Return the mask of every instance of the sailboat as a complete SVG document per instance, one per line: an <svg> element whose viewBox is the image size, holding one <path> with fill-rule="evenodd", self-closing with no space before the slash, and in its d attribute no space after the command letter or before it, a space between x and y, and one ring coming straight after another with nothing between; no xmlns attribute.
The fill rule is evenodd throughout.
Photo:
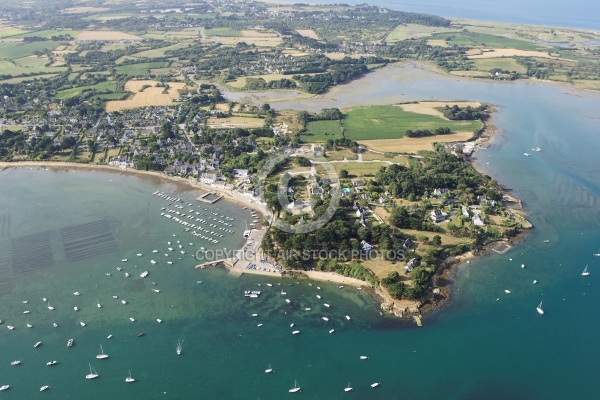
<svg viewBox="0 0 600 400"><path fill-rule="evenodd" d="M100 354L99 354L95 357L98 359L105 359L109 357L108 355L104 353L102 345L100 345Z"/></svg>
<svg viewBox="0 0 600 400"><path fill-rule="evenodd" d="M176 351L177 355L180 355L182 351L182 340L178 339L177 348L176 346Z"/></svg>
<svg viewBox="0 0 600 400"><path fill-rule="evenodd" d="M536 311L541 315L545 314L544 313L544 310L542 308L542 302L539 302L541 303L537 306Z"/></svg>
<svg viewBox="0 0 600 400"><path fill-rule="evenodd" d="M588 267L587 264L581 275L583 276L587 276L591 273L588 272Z"/></svg>
<svg viewBox="0 0 600 400"><path fill-rule="evenodd" d="M349 392L353 390L353 389L350 384L349 382L348 386L344 389L345 392Z"/></svg>
<svg viewBox="0 0 600 400"><path fill-rule="evenodd" d="M39 389L40 393L41 391L45 391L51 387L47 385L44 386L43 386Z"/></svg>
<svg viewBox="0 0 600 400"><path fill-rule="evenodd" d="M129 375L125 380L125 382L130 383L135 382L135 380L136 379L132 378L130 370L129 371Z"/></svg>
<svg viewBox="0 0 600 400"><path fill-rule="evenodd" d="M89 365L90 369L90 373L85 376L87 380L88 379L94 379L98 377L99 375L92 367L90 363Z"/></svg>
<svg viewBox="0 0 600 400"><path fill-rule="evenodd" d="M102 306L99 302L97 298L97 307L99 308L103 307Z"/></svg>
<svg viewBox="0 0 600 400"><path fill-rule="evenodd" d="M600 258L600 250L599 248L598 252L593 254L595 256L599 256Z"/></svg>
<svg viewBox="0 0 600 400"><path fill-rule="evenodd" d="M265 371L265 373L272 373L273 371L273 370L270 364L269 365L268 367Z"/></svg>
<svg viewBox="0 0 600 400"><path fill-rule="evenodd" d="M85 327L86 325L81 319L80 317L80 322L79 322L82 327Z"/></svg>
<svg viewBox="0 0 600 400"><path fill-rule="evenodd" d="M54 311L54 307L51 306L49 302L48 301L48 305L47 308L52 311L53 309Z"/></svg>
<svg viewBox="0 0 600 400"><path fill-rule="evenodd" d="M294 386L294 387L290 389L289 390L290 393L295 393L300 391L302 389L299 386L297 381L295 379Z"/></svg>

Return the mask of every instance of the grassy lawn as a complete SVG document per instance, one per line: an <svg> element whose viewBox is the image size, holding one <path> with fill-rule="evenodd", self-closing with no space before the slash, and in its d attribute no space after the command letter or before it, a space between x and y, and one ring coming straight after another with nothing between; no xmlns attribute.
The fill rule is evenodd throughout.
<svg viewBox="0 0 600 400"><path fill-rule="evenodd" d="M67 89L57 92L57 97L65 99L70 98L77 96L81 94L85 91L91 90L104 91L116 91L116 86L115 82L111 81L105 81L94 85L83 86Z"/></svg>
<svg viewBox="0 0 600 400"><path fill-rule="evenodd" d="M169 46L153 49L143 51L138 53L132 54L132 57L141 58L155 58L164 57L166 52L170 50L175 50L185 48L189 45L185 43L178 43Z"/></svg>
<svg viewBox="0 0 600 400"><path fill-rule="evenodd" d="M473 60L475 65L478 70L488 72L495 68L499 68L503 70L514 71L518 73L526 73L527 69L522 65L518 64L516 60L512 58L489 58L487 59L479 59Z"/></svg>
<svg viewBox="0 0 600 400"><path fill-rule="evenodd" d="M205 35L208 36L218 36L237 37L241 37L242 35L242 31L226 27L221 27L217 28L213 28L207 29L205 31Z"/></svg>
<svg viewBox="0 0 600 400"><path fill-rule="evenodd" d="M362 160L365 161L381 160L382 161L390 161L398 164L408 166L408 160L407 156L390 154L386 153L382 154L369 151L362 152Z"/></svg>
<svg viewBox="0 0 600 400"><path fill-rule="evenodd" d="M334 150L330 150L326 151L326 159L330 161L343 161L344 159L349 160L356 160L358 159L358 155L350 150L349 149L341 148L342 149Z"/></svg>
<svg viewBox="0 0 600 400"><path fill-rule="evenodd" d="M341 134L340 127L338 121L328 120L321 121L311 121L306 124L306 128L307 132L302 134L302 139L307 142L325 142L330 139L336 139L341 138Z"/></svg>
<svg viewBox="0 0 600 400"><path fill-rule="evenodd" d="M468 32L466 33L439 33L432 36L436 39L445 39L451 45L455 44L468 46L479 45L494 48L510 48L522 50L546 50L546 48L531 42L520 40L507 38L500 36L498 36L480 33Z"/></svg>
<svg viewBox="0 0 600 400"><path fill-rule="evenodd" d="M60 44L56 41L46 41L44 42L22 43L19 42L15 43L0 43L0 59L9 60L13 60L19 58L26 57L32 55L37 51L41 51L46 49L53 50Z"/></svg>
<svg viewBox="0 0 600 400"><path fill-rule="evenodd" d="M149 62L145 63L141 63L123 65L115 67L117 74L133 76L144 76L149 74L149 69L164 68L168 67L168 62Z"/></svg>
<svg viewBox="0 0 600 400"><path fill-rule="evenodd" d="M350 162L346 163L334 163L332 164L338 174L343 169L348 171L349 175L357 177L374 176L379 171L381 167L386 165L388 165L384 163L372 162L363 163L365 162Z"/></svg>
<svg viewBox="0 0 600 400"><path fill-rule="evenodd" d="M343 123L345 127L345 135L348 139L357 140L402 138L407 130L428 129L432 131L441 127L447 127L454 131L475 131L481 127L481 122L477 121L450 121L435 116L404 111L400 107L394 106L371 106L367 107L359 107L348 110Z"/></svg>

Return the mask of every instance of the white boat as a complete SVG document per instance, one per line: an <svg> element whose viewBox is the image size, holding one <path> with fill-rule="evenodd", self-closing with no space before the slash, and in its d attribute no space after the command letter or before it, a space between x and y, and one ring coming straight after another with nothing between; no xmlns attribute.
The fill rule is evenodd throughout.
<svg viewBox="0 0 600 400"><path fill-rule="evenodd" d="M152 250L153 253L158 253L158 250Z"/></svg>
<svg viewBox="0 0 600 400"><path fill-rule="evenodd" d="M125 258L125 259L120 260L123 262L127 262L129 260Z"/></svg>
<svg viewBox="0 0 600 400"><path fill-rule="evenodd" d="M126 272L125 275L125 277L129 277L130 275L130 274Z"/></svg>
<svg viewBox="0 0 600 400"><path fill-rule="evenodd" d="M290 327L294 327L294 325L296 324L292 323L291 322Z"/></svg>
<svg viewBox="0 0 600 400"><path fill-rule="evenodd" d="M320 299L321 299L321 296L320 295L316 295L317 298Z"/></svg>
<svg viewBox="0 0 600 400"><path fill-rule="evenodd" d="M152 289L154 292L158 293L161 291L158 289Z"/></svg>
<svg viewBox="0 0 600 400"><path fill-rule="evenodd" d="M273 371L273 370L270 364L269 363L267 370L266 368L265 373L272 373Z"/></svg>
<svg viewBox="0 0 600 400"><path fill-rule="evenodd" d="M368 356L362 355L359 357L361 360L367 360L368 358Z"/></svg>
<svg viewBox="0 0 600 400"><path fill-rule="evenodd" d="M21 302L24 304L27 304L28 302L29 301L25 300Z"/></svg>
<svg viewBox="0 0 600 400"><path fill-rule="evenodd" d="M525 264L521 264L521 268L525 268Z"/></svg>
<svg viewBox="0 0 600 400"><path fill-rule="evenodd" d="M311 308L309 307L307 307L303 310L307 311L311 311Z"/></svg>
<svg viewBox="0 0 600 400"><path fill-rule="evenodd" d="M116 295L111 296L115 299L116 299L119 297Z"/></svg>
<svg viewBox="0 0 600 400"><path fill-rule="evenodd" d="M538 283L537 279L536 281L535 279L533 282L534 285Z"/></svg>
<svg viewBox="0 0 600 400"><path fill-rule="evenodd" d="M156 264L156 261L154 260L149 261L153 264Z"/></svg>
<svg viewBox="0 0 600 400"><path fill-rule="evenodd" d="M129 319L131 322L135 322L135 319L131 317L129 317Z"/></svg>
<svg viewBox="0 0 600 400"><path fill-rule="evenodd" d="M350 384L349 382L348 386L344 389L345 392L349 392L353 390L353 389Z"/></svg>
<svg viewBox="0 0 600 400"><path fill-rule="evenodd" d="M98 359L106 359L110 357L108 355L104 353L102 345L100 345L100 354L99 354L95 357Z"/></svg>
<svg viewBox="0 0 600 400"><path fill-rule="evenodd" d="M50 361L45 364L48 366L53 366L58 364L59 363L55 360L51 361Z"/></svg>
<svg viewBox="0 0 600 400"><path fill-rule="evenodd" d="M58 326L59 325L55 322L53 322L53 325L56 329Z"/></svg>
<svg viewBox="0 0 600 400"><path fill-rule="evenodd" d="M14 360L16 361L12 361L10 365L13 366L19 365L21 364L21 360Z"/></svg>
<svg viewBox="0 0 600 400"><path fill-rule="evenodd" d="M39 391L42 392L40 391L45 391L51 387L47 385L44 386L40 387Z"/></svg>
<svg viewBox="0 0 600 400"><path fill-rule="evenodd" d="M74 306L74 311L78 311L79 310L77 306Z"/></svg>
<svg viewBox="0 0 600 400"><path fill-rule="evenodd" d="M68 339L67 346L68 347L72 347L74 342L74 339L70 338L72 339Z"/></svg>
<svg viewBox="0 0 600 400"><path fill-rule="evenodd" d="M147 277L149 273L148 271L145 271L139 275L141 276L139 277L143 278Z"/></svg>
<svg viewBox="0 0 600 400"><path fill-rule="evenodd" d="M157 318L156 320L158 323L162 323L162 320Z"/></svg>
<svg viewBox="0 0 600 400"><path fill-rule="evenodd" d="M81 319L80 317L80 322L79 322L82 327L85 327L86 325Z"/></svg>
<svg viewBox="0 0 600 400"><path fill-rule="evenodd" d="M176 348L176 354L179 355L181 354L182 350L182 342L184 342L180 339L178 339L178 342Z"/></svg>
<svg viewBox="0 0 600 400"><path fill-rule="evenodd" d="M111 276L111 273L105 273L106 276Z"/></svg>
<svg viewBox="0 0 600 400"><path fill-rule="evenodd" d="M7 325L7 329L12 330L14 330L14 326L10 325Z"/></svg>
<svg viewBox="0 0 600 400"><path fill-rule="evenodd" d="M299 386L297 381L294 382L294 387L290 389L289 390L290 393L295 393L300 391L301 390L300 386Z"/></svg>
<svg viewBox="0 0 600 400"><path fill-rule="evenodd" d="M300 333L300 331L298 330L296 330L291 333L294 335L296 335Z"/></svg>
<svg viewBox="0 0 600 400"><path fill-rule="evenodd" d="M144 254L140 253L135 254L139 257L140 257Z"/></svg>
<svg viewBox="0 0 600 400"><path fill-rule="evenodd" d="M47 300L44 296L44 298L42 298L43 302L47 302Z"/></svg>
<svg viewBox="0 0 600 400"><path fill-rule="evenodd" d="M135 382L135 380L136 379L132 378L130 370L129 371L129 375L125 380L125 382L130 383Z"/></svg>
<svg viewBox="0 0 600 400"><path fill-rule="evenodd" d="M525 156L530 156L530 154L528 153L524 153Z"/></svg>
<svg viewBox="0 0 600 400"><path fill-rule="evenodd" d="M51 306L49 302L47 308L52 311L53 309L54 311L54 307Z"/></svg>
<svg viewBox="0 0 600 400"><path fill-rule="evenodd" d="M29 310L25 310L24 312L23 310L23 314L28 314L31 312Z"/></svg>
<svg viewBox="0 0 600 400"><path fill-rule="evenodd" d="M330 305L326 303L324 303L324 306L328 308L330 307Z"/></svg>
<svg viewBox="0 0 600 400"><path fill-rule="evenodd" d="M291 300L289 299L285 299L286 303L291 303Z"/></svg>
<svg viewBox="0 0 600 400"><path fill-rule="evenodd" d="M4 385L0 386L0 391L4 391L10 388L10 385Z"/></svg>
<svg viewBox="0 0 600 400"><path fill-rule="evenodd" d="M328 317L322 317L322 320L326 322L328 322L329 321Z"/></svg>
<svg viewBox="0 0 600 400"><path fill-rule="evenodd" d="M261 323L257 324L257 327L262 327L263 325L264 324Z"/></svg>
<svg viewBox="0 0 600 400"><path fill-rule="evenodd" d="M335 329L330 329L332 330L329 330L330 335L331 334L335 332Z"/></svg>
<svg viewBox="0 0 600 400"><path fill-rule="evenodd" d="M600 250L599 248L598 252L593 254L595 256L596 256L600 257Z"/></svg>
<svg viewBox="0 0 600 400"><path fill-rule="evenodd" d="M588 267L586 264L586 266L582 273L581 274L582 276L586 276L590 275L589 270L588 272Z"/></svg>
<svg viewBox="0 0 600 400"><path fill-rule="evenodd" d="M107 339L110 339L114 336L111 334L107 336Z"/></svg>
<svg viewBox="0 0 600 400"><path fill-rule="evenodd" d="M35 348L39 347L42 343L43 342L39 341L34 344L34 348Z"/></svg>
<svg viewBox="0 0 600 400"><path fill-rule="evenodd" d="M102 308L102 307L98 300L97 301L97 306L98 308Z"/></svg>
<svg viewBox="0 0 600 400"><path fill-rule="evenodd" d="M512 293L511 292L510 290L506 289L503 291L508 294Z"/></svg>
<svg viewBox="0 0 600 400"><path fill-rule="evenodd" d="M351 317L347 315L345 317L349 322L351 319Z"/></svg>
<svg viewBox="0 0 600 400"><path fill-rule="evenodd" d="M124 305L127 304L127 301L123 299L122 301L121 299L121 303Z"/></svg>
<svg viewBox="0 0 600 400"><path fill-rule="evenodd" d="M99 375L92 367L90 363L89 365L90 369L90 373L85 376L86 379L94 379L98 377Z"/></svg>
<svg viewBox="0 0 600 400"><path fill-rule="evenodd" d="M373 384L372 382L371 387L374 388L380 385L380 383L376 382L374 383Z"/></svg>
<svg viewBox="0 0 600 400"><path fill-rule="evenodd" d="M30 323L29 322L28 320L26 325L28 328L32 328L34 326Z"/></svg>
<svg viewBox="0 0 600 400"><path fill-rule="evenodd" d="M544 310L542 308L542 302L539 302L541 303L537 306L536 311L541 315L545 314L544 313Z"/></svg>

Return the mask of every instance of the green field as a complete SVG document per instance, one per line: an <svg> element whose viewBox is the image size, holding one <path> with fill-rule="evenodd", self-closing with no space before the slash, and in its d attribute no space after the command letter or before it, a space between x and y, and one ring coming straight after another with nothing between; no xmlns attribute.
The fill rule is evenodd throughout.
<svg viewBox="0 0 600 400"><path fill-rule="evenodd" d="M116 73L121 75L138 76L144 76L149 75L149 70L152 69L162 68L166 68L169 64L168 62L149 62L145 63L141 63L122 65L115 67Z"/></svg>
<svg viewBox="0 0 600 400"><path fill-rule="evenodd" d="M137 58L153 58L164 57L166 52L170 50L175 50L188 47L189 45L186 43L178 43L169 46L148 50L133 54L130 56Z"/></svg>
<svg viewBox="0 0 600 400"><path fill-rule="evenodd" d="M434 39L444 39L451 45L455 44L468 46L481 45L492 48L510 48L514 49L535 51L536 50L547 50L547 48L534 43L521 40L512 39L493 35L479 33L467 32L465 33L440 33L432 35Z"/></svg>
<svg viewBox="0 0 600 400"><path fill-rule="evenodd" d="M302 139L307 142L325 142L330 139L336 139L341 138L341 134L340 127L338 121L328 120L321 121L312 121L307 123L306 126L307 133L302 133Z"/></svg>
<svg viewBox="0 0 600 400"><path fill-rule="evenodd" d="M44 41L46 42L22 43L0 43L0 59L9 60L13 60L19 58L26 57L32 55L37 51L42 51L45 49L53 50L58 46L60 42L54 41Z"/></svg>
<svg viewBox="0 0 600 400"><path fill-rule="evenodd" d="M22 34L27 32L27 31L17 28L10 27L0 28L0 38L8 37Z"/></svg>
<svg viewBox="0 0 600 400"><path fill-rule="evenodd" d="M33 74L52 73L64 72L68 69L65 67L45 67L44 65L47 60L37 60L32 58L32 60L24 61L22 62L29 63L27 67L24 67L14 61L4 61L0 60L0 75L7 75L11 76L16 77L26 74L35 73ZM16 59L19 60L24 60L22 59ZM41 63L40 61L45 61Z"/></svg>
<svg viewBox="0 0 600 400"><path fill-rule="evenodd" d="M33 31L24 33L17 36L15 36L21 38L28 37L32 37L34 36L49 39L53 36L65 35L69 35L75 38L81 31L71 30L49 29L51 30L47 30Z"/></svg>
<svg viewBox="0 0 600 400"><path fill-rule="evenodd" d="M359 107L348 110L343 121L345 128L345 134L346 138L354 140L383 139L392 139L404 137L406 130L413 130L428 129L432 131L441 127L447 127L454 131L475 131L481 128L482 124L480 121L451 121L435 116L404 111L399 106L371 106L367 107Z"/></svg>
<svg viewBox="0 0 600 400"><path fill-rule="evenodd" d="M334 163L332 164L338 174L343 169L347 171L351 175L356 177L373 176L379 171L382 166L388 165L387 163L371 162L350 162L346 163Z"/></svg>
<svg viewBox="0 0 600 400"><path fill-rule="evenodd" d="M495 68L499 68L503 70L514 71L518 73L526 73L527 69L522 65L518 64L516 60L512 58L491 58L487 59L477 59L473 60L475 65L479 71L489 71Z"/></svg>
<svg viewBox="0 0 600 400"><path fill-rule="evenodd" d="M24 82L29 81L33 81L37 79L49 79L54 77L58 74L42 74L40 75L31 76L23 77L13 78L2 80L0 80L0 84L15 84Z"/></svg>
<svg viewBox="0 0 600 400"><path fill-rule="evenodd" d="M241 31L226 27L222 27L218 28L214 28L206 29L205 31L205 35L208 36L216 36L237 37L242 36L242 32Z"/></svg>
<svg viewBox="0 0 600 400"><path fill-rule="evenodd" d="M86 91L90 90L103 91L116 91L116 86L115 82L111 81L105 81L94 85L90 85L71 88L67 89L57 92L56 97L64 99L71 98L79 95Z"/></svg>

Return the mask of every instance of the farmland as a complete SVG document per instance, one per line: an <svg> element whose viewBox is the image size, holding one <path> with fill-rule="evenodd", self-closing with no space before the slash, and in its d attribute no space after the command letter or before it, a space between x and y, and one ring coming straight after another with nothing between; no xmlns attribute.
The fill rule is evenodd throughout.
<svg viewBox="0 0 600 400"><path fill-rule="evenodd" d="M115 68L116 72L121 75L138 76L146 76L150 74L150 69L164 68L168 67L168 62L161 61L159 62L150 62L130 64L120 65Z"/></svg>
<svg viewBox="0 0 600 400"><path fill-rule="evenodd" d="M307 123L306 128L306 133L302 134L302 140L309 142L325 142L330 139L336 139L341 138L341 134L340 127L338 121L323 120L321 121L312 121Z"/></svg>
<svg viewBox="0 0 600 400"><path fill-rule="evenodd" d="M354 140L391 139L402 138L407 130L422 130L427 129L431 131L443 127L447 127L454 131L462 132L467 131L471 133L481 128L482 124L478 121L451 121L436 116L405 111L400 106L371 106L353 108L347 111L343 122L345 129L345 134L346 138Z"/></svg>
<svg viewBox="0 0 600 400"><path fill-rule="evenodd" d="M154 86L159 82L148 80L130 81L126 83L125 90L135 93L132 98L125 100L110 101L106 103L106 111L118 111L148 106L153 106L168 105L172 104L174 99L179 97L179 91L185 87L185 83L172 82L168 83L169 87L166 91L164 87L158 87ZM146 85L150 85L143 90L140 92Z"/></svg>

